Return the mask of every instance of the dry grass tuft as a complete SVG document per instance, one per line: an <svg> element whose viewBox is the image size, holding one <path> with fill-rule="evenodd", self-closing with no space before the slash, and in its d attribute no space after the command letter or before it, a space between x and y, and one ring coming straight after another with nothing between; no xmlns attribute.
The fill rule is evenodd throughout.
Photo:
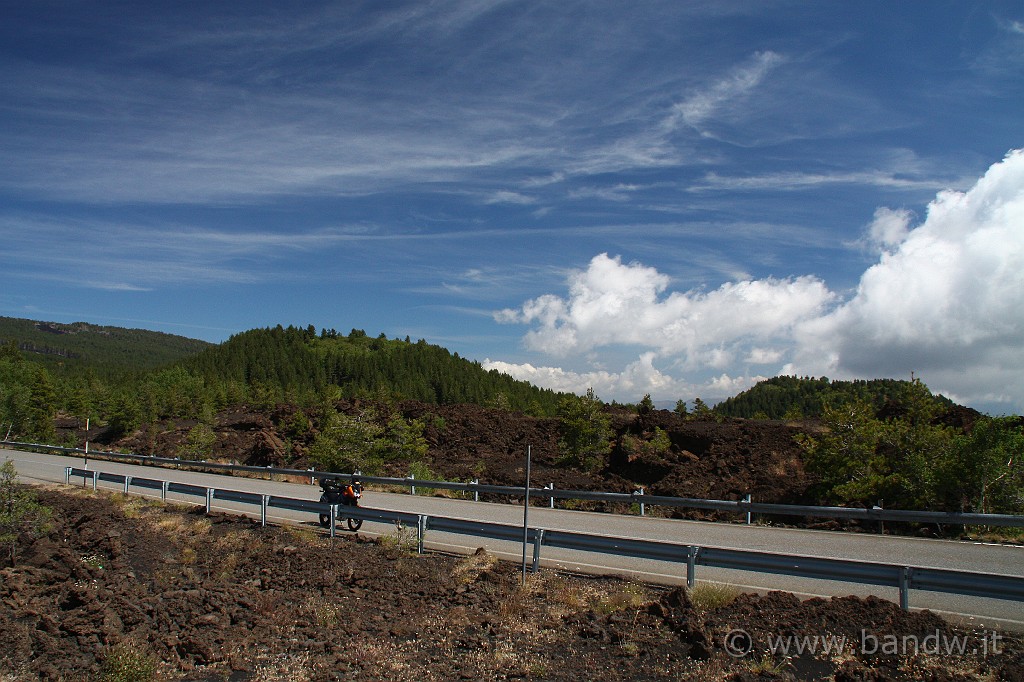
<svg viewBox="0 0 1024 682"><path fill-rule="evenodd" d="M305 682L312 679L309 653L304 652L297 654L282 654L276 657L273 662L258 665L254 671L252 679L257 682Z"/></svg>
<svg viewBox="0 0 1024 682"><path fill-rule="evenodd" d="M638 609L650 602L650 595L648 589L639 583L629 582L620 588L616 588L600 591L598 597L591 602L591 607L596 613L608 614L625 609Z"/></svg>
<svg viewBox="0 0 1024 682"><path fill-rule="evenodd" d="M457 584L466 584L474 582L481 574L494 567L499 561L497 557L480 548L474 554L459 560L452 570L452 575Z"/></svg>
<svg viewBox="0 0 1024 682"><path fill-rule="evenodd" d="M172 537L182 540L204 537L209 534L212 527L211 521L204 517L193 517L171 514L161 518L155 523L156 527Z"/></svg>
<svg viewBox="0 0 1024 682"><path fill-rule="evenodd" d="M144 682L155 679L157 664L156 657L151 653L146 645L142 642L129 638L110 648L102 665L100 676L101 682Z"/></svg>
<svg viewBox="0 0 1024 682"><path fill-rule="evenodd" d="M731 603L741 594L741 590L731 585L707 582L702 582L687 592L692 605L700 613L706 613Z"/></svg>
<svg viewBox="0 0 1024 682"><path fill-rule="evenodd" d="M316 529L310 526L302 525L284 524L282 527L289 535L297 541L305 545L316 545L322 538L320 532Z"/></svg>
<svg viewBox="0 0 1024 682"><path fill-rule="evenodd" d="M321 627L328 628L336 627L342 620L342 614L343 610L342 606L335 602L330 600L321 594L313 594L306 599L302 606L302 611L310 616L311 620Z"/></svg>
<svg viewBox="0 0 1024 682"><path fill-rule="evenodd" d="M388 555L395 558L404 554L418 553L418 541L416 528L411 528L396 522L396 529L389 533L381 535L377 538L377 542L380 547L385 550Z"/></svg>

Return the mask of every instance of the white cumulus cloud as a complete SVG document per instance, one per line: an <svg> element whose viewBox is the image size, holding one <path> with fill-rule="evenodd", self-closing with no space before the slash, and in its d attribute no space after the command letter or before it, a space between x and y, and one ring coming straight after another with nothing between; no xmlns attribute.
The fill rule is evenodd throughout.
<svg viewBox="0 0 1024 682"><path fill-rule="evenodd" d="M974 400L1007 400L1018 407L1024 404L1024 209L1024 150L1015 150L994 166L967 192L943 191L930 203L924 222L900 235L902 229L883 229L890 243L878 262L865 272L853 297L828 315L801 325L795 369L854 376L907 376L913 370L932 386Z"/></svg>
<svg viewBox="0 0 1024 682"><path fill-rule="evenodd" d="M934 390L969 404L1000 404L1019 412L1024 404L1024 152L1016 149L995 165L967 192L943 191L928 205L925 220L913 226L914 214L904 209L878 208L862 240L879 251L878 261L863 273L856 291L844 300L821 280L808 275L727 282L713 290L670 291L671 279L654 268L601 253L586 268L569 274L567 295L546 294L494 314L498 321L532 326L523 339L527 348L555 358L592 363L596 371L575 371L491 362L488 366L548 387L579 392L590 386L605 388L613 399L634 400L646 393L662 399L703 394L713 399L727 397L757 381L761 374L827 375L834 378L908 378L913 371ZM618 371L609 371L607 357L631 348L634 357ZM753 376L749 366L758 365L758 376Z"/></svg>
<svg viewBox="0 0 1024 682"><path fill-rule="evenodd" d="M593 258L586 270L573 272L569 278L569 294L564 298L550 293L528 301L517 310L507 309L496 314L498 321L537 325L525 338L527 347L559 358L610 345L632 345L654 349L660 355L675 355L692 360L720 362L733 352L735 344L757 338L763 342L778 337L787 338L796 323L820 314L833 297L822 281L810 276L782 280L773 278L726 283L711 292L697 290L663 296L671 279L653 268L637 263L624 264L619 257L600 254Z"/></svg>
<svg viewBox="0 0 1024 682"><path fill-rule="evenodd" d="M876 210L873 221L869 227L867 238L871 245L881 250L890 248L898 245L906 239L913 216L912 212L905 210L895 210L882 207Z"/></svg>

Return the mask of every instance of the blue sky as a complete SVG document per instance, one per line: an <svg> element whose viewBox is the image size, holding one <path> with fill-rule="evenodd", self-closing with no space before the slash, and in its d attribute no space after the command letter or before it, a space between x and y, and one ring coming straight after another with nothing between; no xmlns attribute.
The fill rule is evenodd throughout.
<svg viewBox="0 0 1024 682"><path fill-rule="evenodd" d="M247 329L284 323L423 339L540 385L581 392L592 386L604 400L719 400L779 373L843 378L920 377L934 390L994 413L1024 411L1024 153L1024 49L1024 7L1018 2L466 2L140 3L17 0L5 3L0 24L0 315L147 328L218 342Z"/></svg>

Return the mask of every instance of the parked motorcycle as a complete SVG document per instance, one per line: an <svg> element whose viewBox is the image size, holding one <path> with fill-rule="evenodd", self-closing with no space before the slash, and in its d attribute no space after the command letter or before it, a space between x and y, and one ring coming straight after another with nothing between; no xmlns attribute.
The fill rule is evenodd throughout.
<svg viewBox="0 0 1024 682"><path fill-rule="evenodd" d="M345 506L358 507L362 491L362 487L358 478L354 478L347 486L338 477L320 479L320 487L324 491L319 501L323 503L334 504ZM346 516L343 510L339 508L339 515L337 520L345 519L349 530L358 531L362 524L362 519ZM320 513L319 522L321 526L327 528L330 524L330 514Z"/></svg>

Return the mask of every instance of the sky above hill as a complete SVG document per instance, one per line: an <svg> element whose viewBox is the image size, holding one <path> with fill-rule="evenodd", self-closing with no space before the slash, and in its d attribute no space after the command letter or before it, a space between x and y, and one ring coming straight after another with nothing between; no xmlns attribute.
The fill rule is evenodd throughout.
<svg viewBox="0 0 1024 682"><path fill-rule="evenodd" d="M560 0L556 2L136 2L17 0L5 3L0 24L0 315L153 329L216 342L250 328L289 324L426 340L538 385L624 401L721 400L778 373L839 378L920 378L935 392L995 414L1024 412L1024 151L1024 64L1024 4L1014 2L728 2Z"/></svg>

